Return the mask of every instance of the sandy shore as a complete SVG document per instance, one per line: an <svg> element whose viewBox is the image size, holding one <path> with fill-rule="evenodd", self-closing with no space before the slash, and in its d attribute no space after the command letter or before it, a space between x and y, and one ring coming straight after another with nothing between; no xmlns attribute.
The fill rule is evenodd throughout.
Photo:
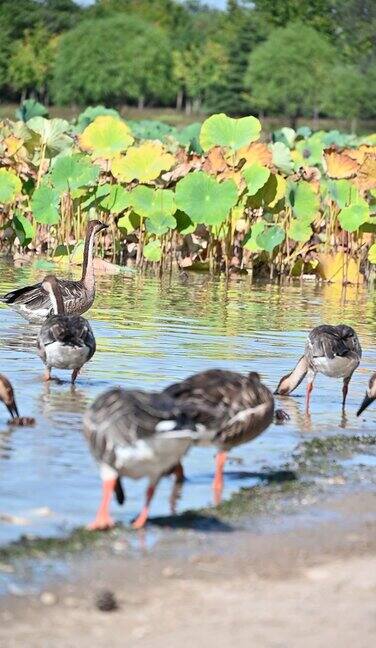
<svg viewBox="0 0 376 648"><path fill-rule="evenodd" d="M117 539L117 555L99 552L94 555L73 557L71 564L72 577L65 583L56 582L48 588L49 596L5 597L0 604L0 645L4 648L97 648L139 646L146 648L175 648L179 646L227 648L231 646L266 648L319 648L326 646L369 648L375 643L376 629L376 490L331 498L325 502L325 516L321 504L313 503L283 522L278 515L267 521L259 520L254 531L238 529L230 532L164 531L156 549L148 550L146 537L144 554L135 560ZM100 612L95 605L95 595L104 588L111 589L120 607L114 612Z"/></svg>

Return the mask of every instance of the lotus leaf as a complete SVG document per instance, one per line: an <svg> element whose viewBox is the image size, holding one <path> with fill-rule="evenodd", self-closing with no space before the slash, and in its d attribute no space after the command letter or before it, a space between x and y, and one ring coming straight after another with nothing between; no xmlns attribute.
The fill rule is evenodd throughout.
<svg viewBox="0 0 376 648"><path fill-rule="evenodd" d="M195 231L196 226L189 217L186 213L180 210L177 210L174 215L177 222L176 226L179 233L186 235L191 233Z"/></svg>
<svg viewBox="0 0 376 648"><path fill-rule="evenodd" d="M276 190L274 198L268 203L269 207L273 209L285 196L286 194L287 183L285 178L277 173L274 177L276 182Z"/></svg>
<svg viewBox="0 0 376 648"><path fill-rule="evenodd" d="M97 116L94 121L86 127L79 137L79 144L82 149L91 153L97 158L111 159L117 156L126 149L133 143L134 139L130 129L121 119L110 115Z"/></svg>
<svg viewBox="0 0 376 648"><path fill-rule="evenodd" d="M301 140L296 143L295 159L299 168L300 165L311 166L319 165L322 163L323 149L323 144L321 140L315 140L313 136L307 140Z"/></svg>
<svg viewBox="0 0 376 648"><path fill-rule="evenodd" d="M169 134L174 132L173 127L163 122L157 120L153 120L144 120L136 121L130 120L127 122L131 129L133 136L138 139L149 140L162 140Z"/></svg>
<svg viewBox="0 0 376 648"><path fill-rule="evenodd" d="M268 168L256 163L243 169L242 173L246 181L249 195L254 195L264 186L268 179L270 175L270 171Z"/></svg>
<svg viewBox="0 0 376 648"><path fill-rule="evenodd" d="M201 128L200 139L200 143L204 151L216 146L221 146L235 151L259 139L261 128L261 124L259 120L252 116L236 119L229 117L223 113L213 115L204 121Z"/></svg>
<svg viewBox="0 0 376 648"><path fill-rule="evenodd" d="M204 151L201 146L199 140L201 128L201 124L197 122L190 124L184 128L175 132L174 135L175 140L182 146L187 148L189 151L193 151L200 154Z"/></svg>
<svg viewBox="0 0 376 648"><path fill-rule="evenodd" d="M160 236L166 233L170 229L174 229L176 226L176 219L172 216L167 214L163 214L157 218L150 218L146 219L145 224L147 231L154 234Z"/></svg>
<svg viewBox="0 0 376 648"><path fill-rule="evenodd" d="M225 221L229 214L231 208L235 206L238 197L236 185L233 180L229 180L219 183L209 175L204 172L200 171L198 172L189 174L180 180L176 186L176 203L179 209L187 213L193 222L198 223L203 223L207 225L218 225Z"/></svg>
<svg viewBox="0 0 376 648"><path fill-rule="evenodd" d="M360 226L364 223L368 221L369 217L369 206L365 201L360 203L354 204L344 208L339 212L338 218L341 226L345 231L352 232L358 230Z"/></svg>
<svg viewBox="0 0 376 648"><path fill-rule="evenodd" d="M304 243L310 239L312 235L312 230L310 224L305 221L299 221L294 219L291 224L287 232L287 235L290 239Z"/></svg>
<svg viewBox="0 0 376 648"><path fill-rule="evenodd" d="M26 122L32 118L40 116L43 117L48 117L48 111L45 106L40 103L34 99L27 99L22 102L21 106L15 111L16 119Z"/></svg>
<svg viewBox="0 0 376 648"><path fill-rule="evenodd" d="M117 118L121 118L117 110L107 108L101 105L94 106L96 107L89 106L78 116L77 123L77 130L81 132L91 123L99 116L112 116Z"/></svg>
<svg viewBox="0 0 376 648"><path fill-rule="evenodd" d="M170 154L165 152L164 147L158 142L147 142L137 147L133 147L129 149L125 156L115 158L112 163L111 170L114 176L121 181L126 182L130 182L133 180L137 180L141 182L149 182L158 178L162 171L168 171L175 163L175 158Z"/></svg>
<svg viewBox="0 0 376 648"><path fill-rule="evenodd" d="M174 192L171 190L158 189L154 190L152 188L143 186L137 186L130 194L130 200L133 208L136 213L145 218L149 218L155 221L163 217L172 217L176 210ZM176 222L174 218L175 224L176 226Z"/></svg>
<svg viewBox="0 0 376 648"><path fill-rule="evenodd" d="M58 211L60 195L57 190L46 185L42 185L34 191L31 203L33 213L35 220L39 223L47 225L53 225L58 223L60 218L59 209Z"/></svg>
<svg viewBox="0 0 376 648"><path fill-rule="evenodd" d="M158 239L151 241L146 244L143 250L143 254L145 258L151 261L155 262L160 261L162 255L162 251L160 242Z"/></svg>
<svg viewBox="0 0 376 648"><path fill-rule="evenodd" d="M288 201L296 218L303 219L309 222L313 221L319 208L319 196L314 191L309 183L305 181L301 181L298 183L289 182L287 196L288 194Z"/></svg>
<svg viewBox="0 0 376 648"><path fill-rule="evenodd" d="M0 204L4 205L13 203L17 196L21 193L22 185L20 178L11 170L0 168Z"/></svg>
<svg viewBox="0 0 376 648"><path fill-rule="evenodd" d="M282 228L276 225L266 227L257 237L256 241L259 246L271 254L276 246L277 246L283 242L285 238L285 233Z"/></svg>
<svg viewBox="0 0 376 648"><path fill-rule="evenodd" d="M133 212L127 213L121 216L116 222L117 226L120 230L124 230L128 233L132 232L139 227L140 223L140 219L138 215Z"/></svg>
<svg viewBox="0 0 376 648"><path fill-rule="evenodd" d="M65 156L57 158L50 175L53 186L61 192L73 190L93 183L98 179L100 171L99 166L93 164L89 158L79 154L75 154L71 156Z"/></svg>
<svg viewBox="0 0 376 648"><path fill-rule="evenodd" d="M99 202L101 208L112 213L117 214L121 212L130 207L131 203L131 194L121 185L116 184L112 185L108 184L109 185L102 185L108 187L108 191Z"/></svg>
<svg viewBox="0 0 376 648"><path fill-rule="evenodd" d="M293 148L294 144L297 134L294 129L288 127L284 127L272 133L273 142L282 142L291 149Z"/></svg>
<svg viewBox="0 0 376 648"><path fill-rule="evenodd" d="M359 202L360 198L359 192L355 186L346 179L342 179L340 180L332 180L328 182L328 188L329 194L333 200L337 203L338 207L343 208L354 202Z"/></svg>
<svg viewBox="0 0 376 648"><path fill-rule="evenodd" d="M286 145L281 142L277 142L271 145L273 162L276 167L282 171L287 174L291 173L293 166L290 149Z"/></svg>
<svg viewBox="0 0 376 648"><path fill-rule="evenodd" d="M16 213L13 217L12 221L12 225L19 240L21 246L25 247L31 242L34 237L35 233L35 227L25 216L20 213Z"/></svg>
<svg viewBox="0 0 376 648"><path fill-rule="evenodd" d="M30 130L39 135L41 144L46 147L46 150L55 153L66 148L72 144L72 139L66 134L70 127L68 121L61 119L49 119L39 116L31 118L27 123L27 126Z"/></svg>
<svg viewBox="0 0 376 648"><path fill-rule="evenodd" d="M245 237L245 242L243 243L243 247L253 252L258 252L263 249L258 245L257 240L258 235L264 232L266 225L265 221L259 220L252 225L250 234Z"/></svg>

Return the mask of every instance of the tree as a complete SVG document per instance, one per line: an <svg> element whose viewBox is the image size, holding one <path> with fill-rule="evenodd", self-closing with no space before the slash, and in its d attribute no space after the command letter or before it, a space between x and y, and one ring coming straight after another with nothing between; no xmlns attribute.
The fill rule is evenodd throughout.
<svg viewBox="0 0 376 648"><path fill-rule="evenodd" d="M291 123L294 128L298 115L318 114L324 101L327 84L330 83L330 75L336 52L325 37L310 27L298 22L291 24L285 28L279 28L272 32L268 40L257 47L251 54L245 80L245 84L250 93L249 102L251 106L269 111L275 114L283 114L290 117Z"/></svg>
<svg viewBox="0 0 376 648"><path fill-rule="evenodd" d="M165 32L135 16L122 14L116 14L112 16L82 21L76 28L63 35L59 41L53 79L53 94L56 102L61 104L74 103L81 105L92 102L104 102L118 104L122 102L138 100L141 105L143 101L164 103L170 101L175 94L175 85L172 78L172 68L171 45Z"/></svg>
<svg viewBox="0 0 376 648"><path fill-rule="evenodd" d="M51 41L50 36L45 27L40 25L32 30L26 30L22 41L18 41L14 46L9 65L8 78L12 89L21 92L21 100L25 99L30 94L37 93L41 99L46 99L47 86L52 68L55 49L53 41Z"/></svg>
<svg viewBox="0 0 376 648"><path fill-rule="evenodd" d="M182 51L173 51L174 75L181 90L184 94L186 98L186 106L187 112L190 112L193 104L193 111L198 112L204 103L205 107L210 107L212 99L211 95L213 90L217 90L228 70L228 61L225 49L219 44L208 40L201 48L194 46Z"/></svg>
<svg viewBox="0 0 376 648"><path fill-rule="evenodd" d="M344 64L338 64L334 66L331 76L331 82L327 86L323 104L324 111L333 117L351 119L351 128L355 131L355 119L361 115L363 99L366 90L365 81L359 69L353 66Z"/></svg>

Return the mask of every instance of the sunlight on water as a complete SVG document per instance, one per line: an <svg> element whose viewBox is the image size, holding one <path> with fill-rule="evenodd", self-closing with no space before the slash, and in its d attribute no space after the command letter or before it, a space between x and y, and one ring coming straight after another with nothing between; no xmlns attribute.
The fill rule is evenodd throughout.
<svg viewBox="0 0 376 648"><path fill-rule="evenodd" d="M273 389L281 375L289 370L302 352L307 331L317 324L345 322L357 328L364 351L363 360L350 385L347 418L342 420L340 402L341 386L338 381L318 377L313 395L311 418L304 416L304 384L297 389L296 397L278 401L290 414L292 420L283 426L272 425L262 436L247 446L235 449L231 455L243 461L227 464L225 494L258 481L252 473L284 464L300 441L312 435L359 431L373 433L376 409L371 407L360 422L354 414L363 396L370 371L376 368L376 359L373 344L375 333L375 305L373 293L348 288L345 303L339 286L317 286L311 282L284 287L251 284L248 277L214 280L205 275L189 275L188 282L137 276L99 277L95 307L88 313L97 341L97 353L83 372L74 390L68 383L47 385L42 382L43 367L35 351L36 327L32 327L7 307L0 306L0 371L10 378L15 388L20 412L38 419L35 428L11 428L7 426L7 411L0 407L0 544L26 533L41 535L57 534L88 522L94 515L100 496L100 482L97 470L80 431L82 414L89 402L101 392L114 384L135 388L158 389L193 372L210 367L220 367L241 371L258 370ZM178 510L210 504L214 451L209 449L195 449L185 458L187 479ZM113 506L114 518L128 523L142 506L145 483L128 481L126 507ZM15 286L40 280L41 275L29 268L15 269L4 263L0 268L0 293ZM169 513L168 496L172 484L166 479L160 484L151 515L161 515ZM7 516L17 516L16 523L4 521Z"/></svg>

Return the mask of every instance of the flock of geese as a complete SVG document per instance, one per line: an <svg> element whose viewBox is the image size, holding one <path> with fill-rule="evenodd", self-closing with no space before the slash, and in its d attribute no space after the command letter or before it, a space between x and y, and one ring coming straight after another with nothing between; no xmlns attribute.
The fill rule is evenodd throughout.
<svg viewBox="0 0 376 648"><path fill-rule="evenodd" d="M93 402L84 415L84 434L99 467L103 486L102 500L90 529L107 529L115 525L109 513L113 494L121 505L125 499L121 481L123 476L135 479L147 477L149 481L144 507L132 525L136 528L143 528L148 518L150 503L158 483L164 475L175 475L174 489L183 479L182 459L192 445L211 445L217 449L213 487L216 502L220 501L223 488L223 472L228 452L235 446L248 442L260 435L272 422L275 416L283 419L284 413L275 409L273 394L262 382L255 371L245 375L231 371L216 369L197 373L157 393L113 387L102 394ZM38 352L46 368L44 380L52 380L51 373L52 368L70 370L73 384L83 365L91 359L96 349L95 337L88 321L81 315L92 306L95 295L95 282L93 266L94 236L108 226L97 220L88 223L85 242L82 278L78 281L66 281L49 274L41 283L11 291L0 299L32 323L42 324L37 339ZM282 377L274 393L283 396L288 395L307 377L306 404L307 413L316 373L343 379L342 404L344 409L350 380L361 359L362 350L356 332L350 327L342 324L337 326L324 325L316 327L309 333L304 352L293 371ZM8 409L14 424L22 424L12 386L6 376L0 376L0 398ZM376 373L371 379L364 399L358 410L358 416L376 397Z"/></svg>

